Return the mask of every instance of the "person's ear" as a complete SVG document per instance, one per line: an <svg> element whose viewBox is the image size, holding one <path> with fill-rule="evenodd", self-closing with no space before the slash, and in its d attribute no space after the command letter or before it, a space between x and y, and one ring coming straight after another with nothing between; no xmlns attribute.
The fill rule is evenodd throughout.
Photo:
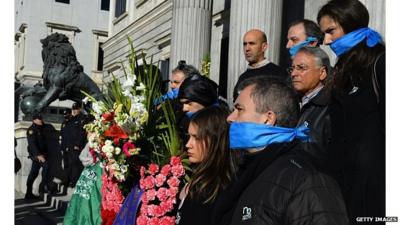
<svg viewBox="0 0 400 225"><path fill-rule="evenodd" d="M327 69L324 65L323 67L321 67L320 71L320 75L319 79L321 82L325 80L327 77Z"/></svg>
<svg viewBox="0 0 400 225"><path fill-rule="evenodd" d="M262 45L262 49L264 53L266 51L268 47L268 43L267 42L263 42Z"/></svg>
<svg viewBox="0 0 400 225"><path fill-rule="evenodd" d="M277 119L276 114L272 111L267 111L267 112L263 114L264 124L270 125L271 126L275 126Z"/></svg>

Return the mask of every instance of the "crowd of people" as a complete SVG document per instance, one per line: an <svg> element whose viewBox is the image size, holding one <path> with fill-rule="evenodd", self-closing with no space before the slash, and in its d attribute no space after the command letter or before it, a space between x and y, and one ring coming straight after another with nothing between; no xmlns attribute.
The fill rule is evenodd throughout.
<svg viewBox="0 0 400 225"><path fill-rule="evenodd" d="M171 101L175 109L177 125L182 142L192 168L191 179L180 191L175 224L213 224L217 225L232 224L357 224L356 218L362 216L385 217L385 46L379 33L368 27L369 14L365 6L358 0L330 0L318 11L317 23L304 19L295 21L289 25L286 47L291 56L291 66L286 69L269 61L265 56L268 46L267 38L263 30L251 29L243 35L243 53L248 64L247 69L240 75L233 92L233 109L229 109L229 104L219 97L218 86L214 81L200 74L196 68L181 61L172 72L169 92L153 103L157 107L165 101ZM68 163L64 165L72 171L68 181L73 187L83 168L78 166L79 154L86 142L74 136L71 141L62 145ZM39 168L43 166L43 176L47 181L45 152L34 148L30 138L40 124L34 116L33 125L28 131L29 148L34 162L29 176L27 197L32 197L31 187ZM320 48L322 44L329 46L337 56L337 61L333 64L324 50ZM67 134L68 124L81 124L81 119L73 115L62 125ZM64 142L69 139L63 136Z"/></svg>

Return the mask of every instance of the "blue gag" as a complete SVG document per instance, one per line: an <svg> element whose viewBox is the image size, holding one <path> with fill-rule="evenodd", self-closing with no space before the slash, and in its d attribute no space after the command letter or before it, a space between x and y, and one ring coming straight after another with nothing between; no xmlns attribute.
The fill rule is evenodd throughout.
<svg viewBox="0 0 400 225"><path fill-rule="evenodd" d="M293 46L289 49L289 53L291 57L295 57L294 56L298 51L300 48L308 45L312 42L317 41L318 41L317 38L313 37L306 37L308 38L304 41L298 44Z"/></svg>
<svg viewBox="0 0 400 225"><path fill-rule="evenodd" d="M304 142L310 140L308 134L309 128L304 125L297 128L289 128L273 126L262 124L247 122L232 122L230 126L230 149L238 149L261 148L266 147L273 143L279 143L290 142L294 139L297 138Z"/></svg>
<svg viewBox="0 0 400 225"><path fill-rule="evenodd" d="M179 91L179 89L177 88L173 89L172 89L165 94L158 98L153 101L153 105L157 105L161 104L161 103L166 101L168 99L172 100L177 98Z"/></svg>
<svg viewBox="0 0 400 225"><path fill-rule="evenodd" d="M361 28L357 30L351 32L337 39L333 42L330 44L330 48L334 51L337 56L339 56L347 52L355 46L365 39L366 39L366 43L368 47L373 47L377 44L382 42L382 39L379 33L367 27L368 28Z"/></svg>
<svg viewBox="0 0 400 225"><path fill-rule="evenodd" d="M185 113L188 118L191 119L194 115L196 112L187 112Z"/></svg>

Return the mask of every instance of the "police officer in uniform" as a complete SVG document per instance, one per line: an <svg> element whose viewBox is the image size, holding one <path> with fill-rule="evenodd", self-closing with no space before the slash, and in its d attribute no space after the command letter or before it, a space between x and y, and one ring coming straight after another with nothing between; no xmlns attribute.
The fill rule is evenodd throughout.
<svg viewBox="0 0 400 225"><path fill-rule="evenodd" d="M28 128L27 132L28 148L29 157L32 161L32 166L29 174L27 180L27 188L26 192L25 199L37 199L40 198L32 193L32 188L33 184L39 173L40 168L42 167L42 181L39 187L39 192L47 191L47 187L49 182L48 163L48 153L46 137L46 129L41 114L34 114L32 117L32 125Z"/></svg>
<svg viewBox="0 0 400 225"><path fill-rule="evenodd" d="M66 173L66 177L65 184L71 187L75 187L77 181L83 169L83 165L79 159L79 156L87 141L85 128L84 130L83 126L88 122L86 116L81 113L81 108L79 103L74 103L71 110L71 114L66 116L62 124L61 131L61 147L63 152L64 158L64 168Z"/></svg>

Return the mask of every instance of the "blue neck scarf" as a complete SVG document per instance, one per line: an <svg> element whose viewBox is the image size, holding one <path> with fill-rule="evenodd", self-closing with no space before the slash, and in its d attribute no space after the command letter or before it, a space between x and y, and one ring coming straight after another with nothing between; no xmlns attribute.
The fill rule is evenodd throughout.
<svg viewBox="0 0 400 225"><path fill-rule="evenodd" d="M297 138L303 141L309 141L309 135L308 137L309 128L303 125L297 128L288 128L248 122L232 122L230 125L230 149L241 149L260 148L264 148L273 143L279 143L290 142L294 139Z"/></svg>
<svg viewBox="0 0 400 225"><path fill-rule="evenodd" d="M318 41L317 38L313 37L306 37L308 38L304 41L298 44L293 46L289 49L289 53L291 57L295 57L294 56L298 51L300 48L308 45L312 42L317 41Z"/></svg>
<svg viewBox="0 0 400 225"><path fill-rule="evenodd" d="M188 118L190 119L194 116L196 112L187 112L185 113Z"/></svg>
<svg viewBox="0 0 400 225"><path fill-rule="evenodd" d="M337 56L339 56L347 52L353 48L355 46L365 39L366 39L366 43L368 47L373 47L377 44L382 42L382 39L379 33L367 27L368 28L361 28L357 30L351 32L337 39L333 42L330 44L330 48L334 51Z"/></svg>
<svg viewBox="0 0 400 225"><path fill-rule="evenodd" d="M158 98L153 101L153 105L158 105L162 103L163 102L164 102L169 99L172 100L177 98L178 97L179 89L177 88L173 89L172 89L165 94Z"/></svg>

